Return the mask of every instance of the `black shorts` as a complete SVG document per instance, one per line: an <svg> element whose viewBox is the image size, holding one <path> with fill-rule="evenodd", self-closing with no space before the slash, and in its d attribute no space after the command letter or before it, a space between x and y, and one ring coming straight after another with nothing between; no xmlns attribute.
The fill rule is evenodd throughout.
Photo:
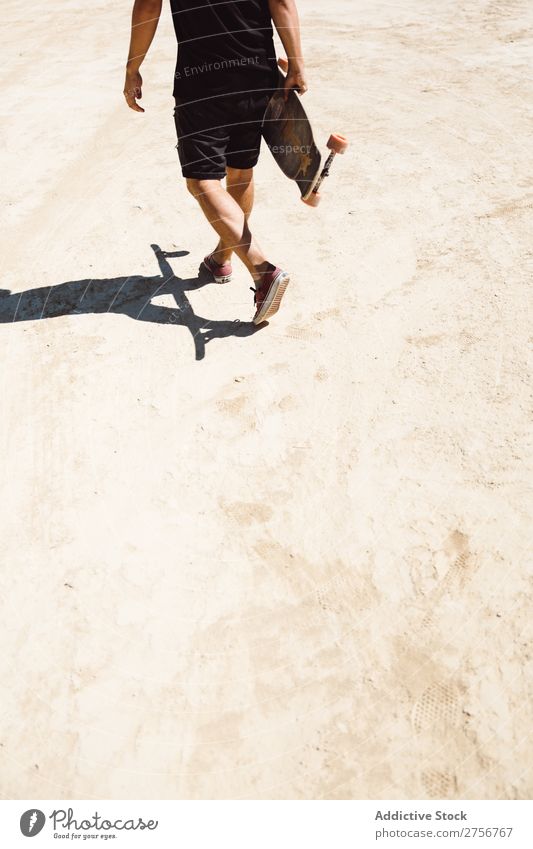
<svg viewBox="0 0 533 849"><path fill-rule="evenodd" d="M251 169L257 164L261 145L263 117L272 91L254 91L249 93L221 94L211 98L187 101L176 98L174 116L178 141L177 147L184 177L195 179L224 179L227 167L238 169Z"/></svg>

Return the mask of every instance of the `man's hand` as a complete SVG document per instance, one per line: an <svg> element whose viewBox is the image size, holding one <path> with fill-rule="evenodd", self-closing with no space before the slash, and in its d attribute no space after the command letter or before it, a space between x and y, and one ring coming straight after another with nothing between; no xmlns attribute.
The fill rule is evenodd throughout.
<svg viewBox="0 0 533 849"><path fill-rule="evenodd" d="M299 17L295 0L268 0L271 17L277 30L288 59L288 68L283 67L285 63L281 63L282 70L286 70L285 93L285 100L287 100L291 89L296 89L301 96L308 90L301 43Z"/></svg>
<svg viewBox="0 0 533 849"><path fill-rule="evenodd" d="M142 99L142 78L139 71L132 71L127 68L124 87L124 96L129 107L135 111L140 112L146 111L135 101Z"/></svg>
<svg viewBox="0 0 533 849"><path fill-rule="evenodd" d="M300 95L304 95L308 89L305 70L303 64L296 64L289 62L289 64L284 87L285 94L284 96L287 101L291 89L296 90Z"/></svg>
<svg viewBox="0 0 533 849"><path fill-rule="evenodd" d="M136 112L142 112L146 111L136 102L142 97L142 78L139 69L150 47L157 28L162 6L162 0L134 0L132 16L130 45L126 67L126 75L124 89L124 96L129 107Z"/></svg>

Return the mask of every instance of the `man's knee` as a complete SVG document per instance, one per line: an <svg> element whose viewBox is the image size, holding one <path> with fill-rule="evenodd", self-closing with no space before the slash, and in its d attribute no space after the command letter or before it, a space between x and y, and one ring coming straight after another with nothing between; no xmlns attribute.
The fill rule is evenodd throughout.
<svg viewBox="0 0 533 849"><path fill-rule="evenodd" d="M195 198L199 196L201 192L200 185L201 181L197 179L187 178L186 181L186 185L189 192Z"/></svg>
<svg viewBox="0 0 533 849"><path fill-rule="evenodd" d="M239 169L228 167L227 170L227 184L245 185L253 181L254 170L253 168L243 169Z"/></svg>
<svg viewBox="0 0 533 849"><path fill-rule="evenodd" d="M186 178L186 185L188 190L193 197L198 198L201 196L206 194L215 187L215 188L221 185L221 180L212 180L202 179Z"/></svg>

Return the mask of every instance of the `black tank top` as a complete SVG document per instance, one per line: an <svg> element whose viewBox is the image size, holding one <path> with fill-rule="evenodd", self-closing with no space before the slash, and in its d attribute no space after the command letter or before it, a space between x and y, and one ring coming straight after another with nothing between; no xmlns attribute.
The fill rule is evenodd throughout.
<svg viewBox="0 0 533 849"><path fill-rule="evenodd" d="M178 43L178 55L175 74L174 93L176 97L190 99L207 97L223 93L233 93L274 88L278 82L272 24L268 0L186 0L170 0L172 16Z"/></svg>

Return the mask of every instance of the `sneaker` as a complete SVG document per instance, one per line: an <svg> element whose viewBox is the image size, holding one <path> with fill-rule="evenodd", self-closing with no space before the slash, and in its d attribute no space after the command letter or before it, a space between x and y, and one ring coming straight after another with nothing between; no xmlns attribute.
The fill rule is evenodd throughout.
<svg viewBox="0 0 533 849"><path fill-rule="evenodd" d="M213 259L213 255L211 254L204 258L201 267L206 268L209 273L213 276L215 283L220 284L230 283L232 277L232 267L230 262L226 262L223 264L219 264Z"/></svg>
<svg viewBox="0 0 533 849"><path fill-rule="evenodd" d="M257 325L267 320L278 311L283 296L290 281L289 274L276 267L273 271L265 272L257 283L254 292L254 303L256 307L256 312L253 318L253 323Z"/></svg>

